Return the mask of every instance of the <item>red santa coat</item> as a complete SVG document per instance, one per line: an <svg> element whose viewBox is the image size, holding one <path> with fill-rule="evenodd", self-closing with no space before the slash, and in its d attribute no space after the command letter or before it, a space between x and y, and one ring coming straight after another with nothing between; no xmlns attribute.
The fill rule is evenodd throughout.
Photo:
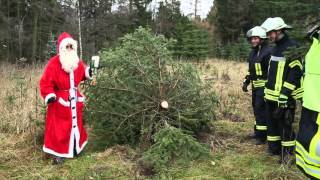
<svg viewBox="0 0 320 180"><path fill-rule="evenodd" d="M46 103L50 97L56 97L56 99L53 103L49 103L47 109L43 150L47 153L57 156L71 158L73 157L74 147L78 155L82 151L87 142L87 133L83 126L82 113L84 105L84 98L77 88L80 82L89 77L89 68L86 68L82 60L79 61L77 69L72 72L68 73L63 70L58 55L52 58L51 58L46 67L40 81L40 88L41 94Z"/></svg>

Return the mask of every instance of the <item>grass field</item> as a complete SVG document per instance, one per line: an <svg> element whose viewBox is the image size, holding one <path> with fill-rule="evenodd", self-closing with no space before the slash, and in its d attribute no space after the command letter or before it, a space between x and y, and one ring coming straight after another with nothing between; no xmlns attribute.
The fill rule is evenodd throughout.
<svg viewBox="0 0 320 180"><path fill-rule="evenodd" d="M215 128L215 133L206 138L212 147L212 158L192 162L183 166L174 166L165 173L152 177L143 176L135 160L135 150L124 146L116 146L101 152L95 152L89 142L85 152L78 157L58 166L51 165L51 160L41 151L44 116L44 107L37 88L43 66L30 66L22 68L10 65L0 65L0 81L3 87L0 94L0 179L238 179L277 179L281 180L292 179L307 179L295 166L282 165L278 164L279 157L269 156L265 153L266 145L255 146L253 141L246 138L252 132L253 122L250 93L242 93L241 88L242 79L247 71L247 65L243 63L211 59L204 63L195 65L200 70L202 78L212 84L212 88L219 94L220 104L217 110L218 120L214 122Z"/></svg>

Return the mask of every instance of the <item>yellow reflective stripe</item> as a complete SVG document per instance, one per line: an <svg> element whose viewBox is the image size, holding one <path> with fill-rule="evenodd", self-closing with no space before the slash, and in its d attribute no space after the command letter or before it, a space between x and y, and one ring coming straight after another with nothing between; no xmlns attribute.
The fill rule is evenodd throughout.
<svg viewBox="0 0 320 180"><path fill-rule="evenodd" d="M260 87L264 87L266 85L264 84L254 84L253 86L256 88Z"/></svg>
<svg viewBox="0 0 320 180"><path fill-rule="evenodd" d="M261 64L260 63L258 64L260 75L264 74L262 72Z"/></svg>
<svg viewBox="0 0 320 180"><path fill-rule="evenodd" d="M303 96L304 89L303 88L303 77L301 77L300 83L300 87L299 87L292 92L292 96L296 99L299 99L294 97L298 96L300 98L302 96Z"/></svg>
<svg viewBox="0 0 320 180"><path fill-rule="evenodd" d="M289 63L289 67L292 68L296 66L299 66L300 62L298 60L294 60L296 61L291 61L293 62Z"/></svg>
<svg viewBox="0 0 320 180"><path fill-rule="evenodd" d="M257 63L255 63L256 76L257 74L258 76L258 70Z"/></svg>
<svg viewBox="0 0 320 180"><path fill-rule="evenodd" d="M297 89L292 92L292 96L293 95L300 93L304 93L302 92L304 91L302 87L301 87Z"/></svg>
<svg viewBox="0 0 320 180"><path fill-rule="evenodd" d="M304 91L302 87L301 87L297 89L292 92L292 96L294 99L298 99L303 97L303 95Z"/></svg>
<svg viewBox="0 0 320 180"><path fill-rule="evenodd" d="M296 101L298 99L303 98L303 93L299 93L301 94L293 95L293 97Z"/></svg>
<svg viewBox="0 0 320 180"><path fill-rule="evenodd" d="M253 83L258 85L259 84L265 84L265 82L253 82Z"/></svg>
<svg viewBox="0 0 320 180"><path fill-rule="evenodd" d="M287 146L285 147L290 146L295 146L295 141L282 141L281 144L283 146Z"/></svg>
<svg viewBox="0 0 320 180"><path fill-rule="evenodd" d="M296 140L296 145L295 150L297 153L295 154L299 153L303 160L309 164L317 166L320 166L320 158L316 157L318 156L314 157L311 157L309 154L301 144L297 141Z"/></svg>
<svg viewBox="0 0 320 180"><path fill-rule="evenodd" d="M320 131L318 130L311 140L310 143L309 149L309 153L311 157L318 157L319 155L319 153L317 153L317 149L319 152L318 148L319 150L318 144L320 140ZM319 125L320 121L320 117L318 112L318 115L316 123Z"/></svg>
<svg viewBox="0 0 320 180"><path fill-rule="evenodd" d="M278 97L280 96L280 92L275 90L271 90L267 88L264 89L265 97L267 99L273 101L278 101Z"/></svg>
<svg viewBox="0 0 320 180"><path fill-rule="evenodd" d="M265 82L252 82L256 85L266 84L265 83Z"/></svg>
<svg viewBox="0 0 320 180"><path fill-rule="evenodd" d="M284 82L283 86L293 91L294 90L296 86L290 83L286 82Z"/></svg>
<svg viewBox="0 0 320 180"><path fill-rule="evenodd" d="M276 91L280 91L279 83L280 69L280 63L278 63L277 72L276 77L275 90Z"/></svg>
<svg viewBox="0 0 320 180"><path fill-rule="evenodd" d="M266 87L264 91L265 93L266 94L270 94L275 96L279 96L280 95L280 91L272 90L271 90L267 88Z"/></svg>
<svg viewBox="0 0 320 180"><path fill-rule="evenodd" d="M292 68L296 66L300 66L299 67L302 71L302 65L299 63L293 63L293 65L292 63L290 67Z"/></svg>
<svg viewBox="0 0 320 180"><path fill-rule="evenodd" d="M267 126L264 126L256 125L256 129L259 130L267 130Z"/></svg>
<svg viewBox="0 0 320 180"><path fill-rule="evenodd" d="M267 140L270 141L280 141L281 139L281 137L279 136L267 136Z"/></svg>
<svg viewBox="0 0 320 180"><path fill-rule="evenodd" d="M254 88L264 87L266 85L262 84L258 84L260 85L254 85Z"/></svg>
<svg viewBox="0 0 320 180"><path fill-rule="evenodd" d="M267 81L268 80L263 80L259 79L257 80L253 80L254 83L266 83Z"/></svg>
<svg viewBox="0 0 320 180"><path fill-rule="evenodd" d="M303 93L295 95L292 95L292 97L296 100L300 98L303 98Z"/></svg>
<svg viewBox="0 0 320 180"><path fill-rule="evenodd" d="M285 63L286 62L280 61L278 64L277 70L276 81L275 87L275 91L279 91L280 92L282 86L283 80L283 74Z"/></svg>
<svg viewBox="0 0 320 180"><path fill-rule="evenodd" d="M289 99L288 98L286 95L280 94L279 98L285 99Z"/></svg>
<svg viewBox="0 0 320 180"><path fill-rule="evenodd" d="M255 63L256 75L262 75L262 73L261 64L259 63Z"/></svg>
<svg viewBox="0 0 320 180"><path fill-rule="evenodd" d="M303 92L296 94L292 95L292 97L299 97L303 96L304 93Z"/></svg>
<svg viewBox="0 0 320 180"><path fill-rule="evenodd" d="M296 164L302 168L305 172L306 173L310 175L319 179L320 179L320 168L318 167L313 166L305 163L301 157L297 154L296 155Z"/></svg>
<svg viewBox="0 0 320 180"><path fill-rule="evenodd" d="M302 87L300 88L299 88L293 91L292 93L292 97L295 99L299 99L303 97L303 95L304 91Z"/></svg>
<svg viewBox="0 0 320 180"><path fill-rule="evenodd" d="M293 60L293 61L289 63L290 68L291 67L295 67L292 65L297 64L301 64L302 65L300 61L298 60Z"/></svg>
<svg viewBox="0 0 320 180"><path fill-rule="evenodd" d="M272 101L278 101L278 97L273 96L268 94L265 94L265 98Z"/></svg>
<svg viewBox="0 0 320 180"><path fill-rule="evenodd" d="M293 68L295 66L299 66L302 71L303 68L301 62L299 60L295 60L293 61L289 64L290 69L291 68Z"/></svg>
<svg viewBox="0 0 320 180"><path fill-rule="evenodd" d="M264 87L266 82L266 80L253 80L253 86L256 87Z"/></svg>
<svg viewBox="0 0 320 180"><path fill-rule="evenodd" d="M285 64L285 62L280 62L281 67L279 79L280 80L279 85L279 92L281 90L283 83L283 76Z"/></svg>

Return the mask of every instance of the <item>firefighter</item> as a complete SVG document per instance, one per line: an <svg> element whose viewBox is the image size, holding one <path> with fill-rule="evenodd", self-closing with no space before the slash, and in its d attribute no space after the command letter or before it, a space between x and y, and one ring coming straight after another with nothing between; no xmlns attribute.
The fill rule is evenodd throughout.
<svg viewBox="0 0 320 180"><path fill-rule="evenodd" d="M252 84L252 105L255 118L254 132L254 136L253 136L256 140L256 145L264 144L266 140L267 135L266 112L266 107L264 99L264 89L267 78L267 74L270 57L271 49L268 45L266 40L267 36L266 35L266 31L262 28L257 26L247 31L247 37L250 42L252 49L250 53L248 58L249 70L243 82L242 90L247 93L248 89L247 88L251 81Z"/></svg>
<svg viewBox="0 0 320 180"><path fill-rule="evenodd" d="M267 132L268 152L274 155L281 155L280 163L285 163L291 160L291 156L293 152L295 144L295 135L292 126L295 110L297 100L302 98L303 91L301 86L302 82L302 66L301 61L297 58L287 53L290 52L294 52L294 49L298 47L297 43L289 38L286 32L286 30L293 28L286 24L282 18L278 17L269 18L261 25L266 31L270 41L276 44L272 51L269 65L268 76L264 91L267 108L267 124L268 128Z"/></svg>
<svg viewBox="0 0 320 180"><path fill-rule="evenodd" d="M320 132L319 128L320 122L320 69L320 42L319 37L320 29L320 25L317 25L309 31L308 36L313 42L306 56L305 61L305 71L304 82L303 86L304 90L301 119L300 121L298 134L296 140L296 163L299 168L312 179L320 179Z"/></svg>

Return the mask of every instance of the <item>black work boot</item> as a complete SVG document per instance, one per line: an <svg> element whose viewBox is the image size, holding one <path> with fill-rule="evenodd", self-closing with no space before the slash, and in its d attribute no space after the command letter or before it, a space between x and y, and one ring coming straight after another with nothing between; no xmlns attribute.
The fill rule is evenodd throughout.
<svg viewBox="0 0 320 180"><path fill-rule="evenodd" d="M53 165L58 165L63 163L64 162L64 158L62 157L54 156L53 159Z"/></svg>
<svg viewBox="0 0 320 180"><path fill-rule="evenodd" d="M256 145L262 145L266 143L266 140L265 139L257 138L255 144Z"/></svg>
<svg viewBox="0 0 320 180"><path fill-rule="evenodd" d="M246 136L246 139L250 139L249 140L253 139L257 139L257 136L254 134L250 134Z"/></svg>

